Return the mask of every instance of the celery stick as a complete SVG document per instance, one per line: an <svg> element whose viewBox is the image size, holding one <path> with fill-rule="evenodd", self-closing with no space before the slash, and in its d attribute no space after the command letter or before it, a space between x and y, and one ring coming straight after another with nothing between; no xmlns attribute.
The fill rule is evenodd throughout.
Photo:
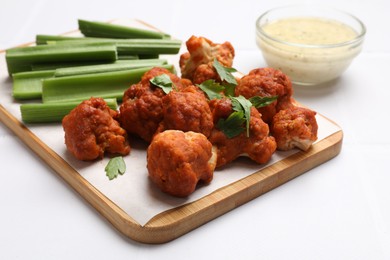
<svg viewBox="0 0 390 260"><path fill-rule="evenodd" d="M92 61L88 62L62 62L40 63L32 64L30 67L32 71L50 70L54 70L60 68L76 67L93 65L110 64L111 64L117 61ZM119 55L118 58L119 60Z"/></svg>
<svg viewBox="0 0 390 260"><path fill-rule="evenodd" d="M117 59L117 55L116 46L111 43L91 43L80 45L44 45L23 47L6 50L6 59L9 75L18 72L26 71L28 66L31 71L31 65L38 63L64 62L85 61L113 61Z"/></svg>
<svg viewBox="0 0 390 260"><path fill-rule="evenodd" d="M20 107L22 121L26 123L42 123L61 122L63 118L67 114L78 105L80 104L80 101L73 101L69 102L45 103L36 103L22 104ZM118 108L117 99L105 99L108 106L112 109L116 110Z"/></svg>
<svg viewBox="0 0 390 260"><path fill-rule="evenodd" d="M118 54L118 60L135 60L140 59L142 58L138 55L124 55ZM158 59L159 57L159 55L155 55L151 58L154 59Z"/></svg>
<svg viewBox="0 0 390 260"><path fill-rule="evenodd" d="M73 67L56 69L54 75L56 77L60 77L77 75L86 74L100 73L116 71L126 70L145 67L158 66L162 65L167 64L167 60L163 59L145 59L143 60L120 60L110 64L90 65L91 66Z"/></svg>
<svg viewBox="0 0 390 260"><path fill-rule="evenodd" d="M111 38L145 38L162 39L168 35L160 32L125 26L107 23L102 22L90 21L80 19L78 20L79 30L86 36L98 37Z"/></svg>
<svg viewBox="0 0 390 260"><path fill-rule="evenodd" d="M42 95L43 102L57 102L88 99L92 96L106 98L116 98L121 101L124 91L132 84L139 82L143 74L153 67L145 67L136 69L120 71L101 73L89 74L72 76L55 78L51 78L43 80ZM171 65L163 65L160 66L168 69L173 72L175 67Z"/></svg>
<svg viewBox="0 0 390 260"><path fill-rule="evenodd" d="M118 55L135 55L168 54L177 54L181 47L182 42L180 40L166 39L99 39L81 40L76 39L72 40L47 41L47 44L52 45L64 45L69 46L74 45L81 46L90 44L95 43L95 44L112 43L117 47Z"/></svg>
<svg viewBox="0 0 390 260"><path fill-rule="evenodd" d="M13 95L15 99L23 100L41 98L42 94L42 80L47 78L56 77L61 77L88 74L111 72L116 71L127 70L144 67L160 66L167 64L167 60L163 59L146 59L144 60L129 60L117 61L113 63L96 65L72 67L53 70L22 72L13 74Z"/></svg>
<svg viewBox="0 0 390 260"><path fill-rule="evenodd" d="M47 71L27 72L22 72L13 74L13 98L22 100L25 99L30 99L41 98L42 90L42 80L45 78L49 78L54 76L55 70L45 70Z"/></svg>
<svg viewBox="0 0 390 260"><path fill-rule="evenodd" d="M44 35L40 34L42 35L36 35L36 39L35 43L38 45L43 45L47 44L48 41L58 41L75 40L87 40L91 38L85 37L70 36L54 35Z"/></svg>

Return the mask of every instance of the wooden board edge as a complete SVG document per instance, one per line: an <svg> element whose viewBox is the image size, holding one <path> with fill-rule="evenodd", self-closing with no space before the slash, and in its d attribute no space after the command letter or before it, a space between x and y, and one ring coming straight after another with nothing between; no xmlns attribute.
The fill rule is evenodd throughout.
<svg viewBox="0 0 390 260"><path fill-rule="evenodd" d="M236 182L226 186L194 202L162 213L156 216L145 225L137 235L137 241L148 243L165 243L183 235L196 228L241 205L279 186L338 155L341 151L343 136L342 130L341 130L315 144L309 151L305 152L301 151L260 171L254 173ZM311 163L301 163L310 159Z"/></svg>

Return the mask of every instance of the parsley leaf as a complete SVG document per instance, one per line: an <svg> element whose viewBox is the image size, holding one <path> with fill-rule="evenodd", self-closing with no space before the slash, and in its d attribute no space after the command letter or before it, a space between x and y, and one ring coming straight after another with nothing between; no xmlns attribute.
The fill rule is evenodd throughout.
<svg viewBox="0 0 390 260"><path fill-rule="evenodd" d="M236 84L225 83L223 86L225 87L225 91L224 92L226 96L234 96L235 94L235 90Z"/></svg>
<svg viewBox="0 0 390 260"><path fill-rule="evenodd" d="M115 178L120 174L122 175L125 173L126 169L126 167L123 157L119 156L118 157L114 157L110 159L110 160L105 168L106 176L111 180Z"/></svg>
<svg viewBox="0 0 390 260"><path fill-rule="evenodd" d="M232 138L239 135L240 134L246 129L242 126L245 121L244 115L243 111L236 111L232 113L231 113L227 119L219 119L217 126L228 138Z"/></svg>
<svg viewBox="0 0 390 260"><path fill-rule="evenodd" d="M223 91L224 91L225 87L220 84L214 80L212 79L210 79L203 82L199 85L196 85L203 91L204 91L210 100L215 99L221 99L222 97L223 96L219 93Z"/></svg>
<svg viewBox="0 0 390 260"><path fill-rule="evenodd" d="M216 70L222 81L224 81L224 80L228 83L232 84L237 85L237 82L235 78L232 74L232 73L237 71L237 70L233 68L225 67L220 63L219 63L217 59L214 59L213 66Z"/></svg>
<svg viewBox="0 0 390 260"><path fill-rule="evenodd" d="M161 88L164 92L166 94L173 90L171 89L176 89L175 85L174 84L171 80L170 77L166 74L162 74L160 75L153 77L155 78L150 79L150 82L154 85Z"/></svg>
<svg viewBox="0 0 390 260"><path fill-rule="evenodd" d="M266 97L254 96L255 97L251 97L249 100L252 104L254 107L258 108L267 106L274 102L276 99L277 101L278 96L272 96Z"/></svg>
<svg viewBox="0 0 390 260"><path fill-rule="evenodd" d="M230 98L232 102L232 106L234 111L242 111L244 115L245 123L246 123L247 137L249 137L249 132L250 116L250 112L252 105L252 103L244 97L240 95L241 96L235 97L230 97Z"/></svg>

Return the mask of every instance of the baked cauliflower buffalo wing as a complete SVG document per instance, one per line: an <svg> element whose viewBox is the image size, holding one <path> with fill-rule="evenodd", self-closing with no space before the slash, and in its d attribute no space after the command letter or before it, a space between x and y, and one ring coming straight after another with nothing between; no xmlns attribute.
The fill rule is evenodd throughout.
<svg viewBox="0 0 390 260"><path fill-rule="evenodd" d="M260 68L251 70L249 74L242 77L235 89L235 95L237 96L241 95L249 99L254 96L267 97L274 96L278 96L277 100L271 104L265 107L258 108L258 110L261 114L263 120L267 123L271 123L273 117L281 108L285 108L291 105L291 98L293 93L292 88L292 84L289 78L285 74L278 70L271 68Z"/></svg>
<svg viewBox="0 0 390 260"><path fill-rule="evenodd" d="M183 80L178 77L166 69L157 67L155 67L144 74L140 82L131 86L125 92L123 98L123 102L120 108L120 113L119 120L123 128L129 133L137 135L146 141L150 142L158 127L163 118L163 109L162 98L166 95L161 88L155 86L149 81L153 78L162 74L167 74L176 87L180 89L190 84L189 80Z"/></svg>
<svg viewBox="0 0 390 260"><path fill-rule="evenodd" d="M201 133L208 137L213 129L213 119L208 102L204 94L195 86L190 86L180 91L172 91L162 98L163 108L163 119L159 127L158 132L170 129L176 130L180 130L185 132L190 131Z"/></svg>
<svg viewBox="0 0 390 260"><path fill-rule="evenodd" d="M292 149L296 147L304 151L309 149L313 142L317 140L317 133L318 127L317 122L315 118L316 112L306 108L293 106L288 109L280 110L273 118L271 126L271 131L276 140L278 149L281 150L288 150Z"/></svg>
<svg viewBox="0 0 390 260"><path fill-rule="evenodd" d="M269 127L261 118L260 114L255 107L251 107L251 112L249 124L249 137L247 136L247 132L245 131L238 135L232 138L228 138L221 130L216 127L213 130L209 138L212 144L217 147L217 167L220 167L232 161L241 156L247 156L254 161L260 164L268 162L276 149L276 143L274 137L269 136ZM216 99L211 101L210 104L214 119L214 124L216 125L220 118L226 118L233 112L232 107L231 100L227 98L222 99Z"/></svg>
<svg viewBox="0 0 390 260"><path fill-rule="evenodd" d="M217 59L223 66L228 67L232 66L235 53L234 49L230 42L225 42L221 44L214 43L208 38L192 36L187 40L186 44L188 52L181 55L179 63L182 77L191 80L195 84L199 84L208 79L220 80L218 74L212 66L214 59Z"/></svg>
<svg viewBox="0 0 390 260"><path fill-rule="evenodd" d="M79 160L93 160L98 158L102 158L105 152L114 153L125 155L129 154L130 150L130 145L128 144L126 131L121 127L116 119L118 115L118 112L109 108L103 99L99 98L91 98L91 99L84 101L75 108L67 115L63 118L62 123L65 134L65 143L69 151Z"/></svg>
<svg viewBox="0 0 390 260"><path fill-rule="evenodd" d="M147 167L150 179L164 192L175 196L182 197L190 195L196 188L198 182L201 181L206 184L212 181L216 162L216 157L210 142L203 134L192 132L185 132L178 130L168 130L156 135L153 139L147 150Z"/></svg>

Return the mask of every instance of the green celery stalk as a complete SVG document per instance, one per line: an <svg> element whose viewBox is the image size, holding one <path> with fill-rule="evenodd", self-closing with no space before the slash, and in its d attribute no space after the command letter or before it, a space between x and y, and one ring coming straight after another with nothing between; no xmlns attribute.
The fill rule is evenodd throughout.
<svg viewBox="0 0 390 260"><path fill-rule="evenodd" d="M55 71L53 70L44 70L46 71L23 72L13 74L13 98L21 100L30 99L41 98L42 92L42 80L46 78L54 77Z"/></svg>
<svg viewBox="0 0 390 260"><path fill-rule="evenodd" d="M82 62L89 61L113 61L117 60L117 53L115 44L109 43L91 43L93 42L80 45L42 45L36 46L22 47L6 50L6 60L9 74L12 75L13 73L31 70L31 65L36 63L69 62L73 62L78 61Z"/></svg>
<svg viewBox="0 0 390 260"><path fill-rule="evenodd" d="M40 35L36 35L36 39L35 43L38 45L46 45L48 41L58 41L75 40L87 40L91 38L85 37L70 36L56 35L46 35L38 34Z"/></svg>
<svg viewBox="0 0 390 260"><path fill-rule="evenodd" d="M45 79L43 80L42 97L44 103L48 102L77 101L87 99L93 96L95 97L110 98L116 98L121 101L122 99L124 91L131 85L139 82L143 74L153 67L145 67L136 69L120 71L100 73L80 75ZM174 65L163 65L161 66L168 69L174 73Z"/></svg>
<svg viewBox="0 0 390 260"><path fill-rule="evenodd" d="M91 44L93 43L98 44L109 43L114 44L117 48L118 55L142 55L165 54L177 54L181 47L182 42L180 40L166 39L93 39L85 40L76 39L72 40L47 41L47 45L64 45L69 46L74 45L81 46Z"/></svg>
<svg viewBox="0 0 390 260"><path fill-rule="evenodd" d="M159 66L167 64L167 60L163 59L147 59L143 60L119 60L113 63L108 64L104 64L63 68L53 70L37 71L21 72L13 74L13 95L15 99L22 100L34 99L42 97L42 83L43 79L55 77L61 77L88 74L111 72L146 67Z"/></svg>
<svg viewBox="0 0 390 260"><path fill-rule="evenodd" d="M117 61L92 61L86 62L60 62L42 63L31 64L30 68L32 71L51 70L55 70L61 68L76 67L94 65L111 64ZM119 57L118 55L118 59L119 61Z"/></svg>
<svg viewBox="0 0 390 260"><path fill-rule="evenodd" d="M24 104L20 105L21 116L24 123L48 123L61 122L64 116L65 116L73 109L80 104L80 101L73 101L69 102L45 103L34 103ZM118 108L117 99L105 99L108 106L112 109L116 110Z"/></svg>
<svg viewBox="0 0 390 260"><path fill-rule="evenodd" d="M78 75L87 74L100 73L125 70L146 67L158 66L162 65L167 64L167 60L163 59L145 59L143 60L119 60L113 63L109 64L105 64L85 66L78 67L60 68L55 70L54 76L57 77L71 76Z"/></svg>
<svg viewBox="0 0 390 260"><path fill-rule="evenodd" d="M116 38L146 38L161 39L168 36L165 33L159 32L126 26L94 21L89 21L80 19L78 20L79 30L86 36L93 37Z"/></svg>
<svg viewBox="0 0 390 260"><path fill-rule="evenodd" d="M146 59L142 57L142 58L138 55L122 55L118 54L118 60L124 60L122 61L129 60L133 60L142 59ZM158 59L159 57L159 55L154 55L154 56L149 59Z"/></svg>

